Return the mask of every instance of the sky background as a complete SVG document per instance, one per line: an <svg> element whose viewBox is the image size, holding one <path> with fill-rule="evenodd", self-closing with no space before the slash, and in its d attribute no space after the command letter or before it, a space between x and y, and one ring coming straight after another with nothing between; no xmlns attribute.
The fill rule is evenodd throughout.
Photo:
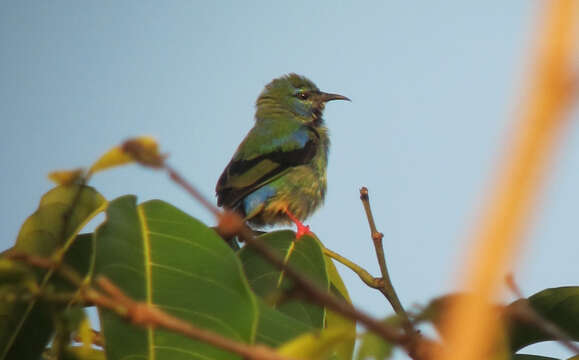
<svg viewBox="0 0 579 360"><path fill-rule="evenodd" d="M322 90L350 96L352 102L331 102L324 115L332 136L326 205L307 221L327 247L348 257L375 274L379 273L358 191L367 185L379 230L383 232L389 270L402 303L410 309L454 288L461 257L496 168L524 83L534 31L541 8L540 2L523 0L475 2L451 1L426 3L382 1L352 2L296 1L287 2L135 1L13 1L0 3L0 166L1 250L12 245L22 222L36 209L40 196L52 187L46 176L51 170L88 166L109 148L134 135L154 135L173 165L212 199L218 177L253 122L254 102L265 83L290 71L307 76ZM579 211L579 130L575 111L557 152L518 266L513 272L521 288L528 295L545 288L579 284L577 215ZM96 175L91 183L109 200L132 192L142 201L159 198L212 225L211 216L163 174L132 165ZM356 305L380 318L392 311L381 294L364 286L347 268L339 267ZM564 357L569 353L558 345L537 345L522 351Z"/></svg>

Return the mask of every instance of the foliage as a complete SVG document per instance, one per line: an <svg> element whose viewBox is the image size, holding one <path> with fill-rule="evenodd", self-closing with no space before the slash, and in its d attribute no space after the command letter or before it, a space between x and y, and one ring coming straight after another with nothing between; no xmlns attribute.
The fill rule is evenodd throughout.
<svg viewBox="0 0 579 360"><path fill-rule="evenodd" d="M104 349L73 345L71 340L75 336L90 345L92 339L87 334L82 307L91 305L82 298L82 286L96 286L95 279L104 275L133 300L160 309L200 328L211 330L225 338L247 344L262 344L278 349L278 353L289 358L314 359L352 359L356 332L355 323L306 298L284 271L275 267L251 247L245 246L236 252L212 229L167 203L156 200L138 204L135 196L123 196L108 203L95 189L82 185L61 185L48 192L42 199L38 210L25 221L16 244L0 258L0 287L2 318L0 325L2 359L38 359L44 351L44 358L81 359L120 359L133 356L150 359L185 359L194 356L216 359L242 358L202 341L196 341L166 329L128 321L110 308L99 307ZM322 243L314 236L305 236L296 241L293 231L276 231L261 235L257 239L269 245L289 265L311 280L321 289L349 302L349 295L331 259L325 255ZM565 287L545 290L530 297L527 303L537 312L563 329L575 340L579 340L579 287ZM511 348L514 353L530 343L553 340L552 334L547 334L508 311L527 300L519 300L501 309L505 316ZM393 344L370 332L359 333L360 343L355 359L388 359L392 354ZM20 253L37 256L69 269L83 281L72 283L55 265L45 270L21 260ZM415 321L430 321L436 324L450 296L432 302L425 310L415 316ZM106 221L92 234L78 235L87 221L106 208ZM402 328L399 317L385 321L390 327ZM518 354L515 358L533 358Z"/></svg>

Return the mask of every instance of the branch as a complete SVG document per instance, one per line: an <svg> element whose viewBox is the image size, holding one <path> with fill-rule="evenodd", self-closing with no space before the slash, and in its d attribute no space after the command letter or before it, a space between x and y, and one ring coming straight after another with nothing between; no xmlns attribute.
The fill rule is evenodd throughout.
<svg viewBox="0 0 579 360"><path fill-rule="evenodd" d="M117 312L118 315L123 316L128 320L134 324L144 327L150 326L155 327L160 327L178 333L195 340L199 340L214 346L239 355L246 359L259 360L289 360L289 358L280 355L268 347L263 345L250 345L232 340L221 335L215 332L204 329L198 328L155 307L150 306L146 303L135 301L127 296L115 285L106 278L102 276L96 279L96 282L108 296L105 302L101 303L101 299L106 296L95 291L91 293L90 299L105 308L110 299L121 304L127 309L126 313L121 312ZM114 310L114 307L109 309Z"/></svg>
<svg viewBox="0 0 579 360"><path fill-rule="evenodd" d="M217 217L219 234L236 234L250 246L260 253L264 258L287 275L308 297L311 301L324 306L345 317L358 322L390 343L398 344L406 348L409 353L413 352L411 348L413 341L395 328L386 325L356 308L350 304L321 289L315 284L292 267L288 266L269 246L256 238L251 230L244 222L239 215L231 211L222 211L205 199L198 190L184 179L175 169L164 163L163 167L177 184L183 187L195 198L212 213Z"/></svg>
<svg viewBox="0 0 579 360"><path fill-rule="evenodd" d="M57 263L48 259L23 253L10 253L7 258L21 261L35 267L55 270L75 286L81 286L81 298L98 306L112 311L133 324L142 327L159 327L185 336L195 340L201 341L241 356L245 359L256 360L292 360L289 358L278 354L272 349L263 345L250 345L232 340L212 331L196 327L157 308L146 303L136 301L127 296L122 290L105 277L100 276L95 281L103 291L83 285L82 278L66 265L59 264L56 268Z"/></svg>
<svg viewBox="0 0 579 360"><path fill-rule="evenodd" d="M382 286L380 290L391 304L395 312L404 319L405 328L408 334L414 334L415 331L409 319L408 315L404 309L396 293L389 276L384 253L383 244L383 234L377 230L372 212L369 201L368 189L365 187L360 188L360 196L368 221L372 238L381 272L382 278Z"/></svg>
<svg viewBox="0 0 579 360"><path fill-rule="evenodd" d="M123 145L123 149L142 165L156 169L164 169L173 181L182 187L198 201L217 218L218 224L217 228L222 237L228 237L228 235L237 235L277 268L285 272L303 292L307 295L309 299L334 311L345 317L363 324L369 330L373 331L389 342L405 347L409 354L413 354L413 348L418 346L415 336L408 336L402 333L398 329L385 325L378 320L357 309L350 304L317 287L314 283L293 268L288 266L268 245L255 238L253 233L240 216L232 211L222 211L210 202L192 185L183 178L177 171L167 164L164 157L156 152L151 152L137 143L133 144L130 140Z"/></svg>

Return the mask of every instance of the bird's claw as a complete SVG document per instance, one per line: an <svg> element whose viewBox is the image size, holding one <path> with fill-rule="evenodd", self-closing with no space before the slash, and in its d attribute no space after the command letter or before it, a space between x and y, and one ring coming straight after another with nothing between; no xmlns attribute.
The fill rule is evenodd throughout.
<svg viewBox="0 0 579 360"><path fill-rule="evenodd" d="M296 223L297 229L296 236L296 240L299 240L302 236L307 235L311 235L312 233L310 229L310 226L301 224L302 223Z"/></svg>
<svg viewBox="0 0 579 360"><path fill-rule="evenodd" d="M309 226L308 225L304 225L299 219L288 210L285 210L286 214L290 219L293 223L294 222L297 228L296 236L296 240L299 240L302 236L307 235L311 235L312 233Z"/></svg>

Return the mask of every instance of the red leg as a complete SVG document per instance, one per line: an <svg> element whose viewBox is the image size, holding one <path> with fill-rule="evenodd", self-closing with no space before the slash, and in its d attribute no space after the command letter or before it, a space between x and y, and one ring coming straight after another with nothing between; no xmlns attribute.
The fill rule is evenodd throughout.
<svg viewBox="0 0 579 360"><path fill-rule="evenodd" d="M298 220L289 210L284 211L286 214L295 224L297 226L296 239L300 239L301 237L305 235L312 234L312 233L309 226L305 225Z"/></svg>

